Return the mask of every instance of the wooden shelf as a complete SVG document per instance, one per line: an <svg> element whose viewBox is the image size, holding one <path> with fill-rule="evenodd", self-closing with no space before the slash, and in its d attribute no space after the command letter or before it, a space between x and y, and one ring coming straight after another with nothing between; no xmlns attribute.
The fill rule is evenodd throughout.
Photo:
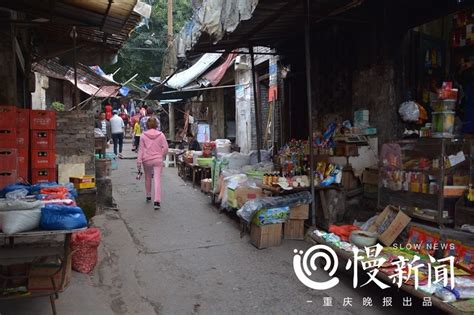
<svg viewBox="0 0 474 315"><path fill-rule="evenodd" d="M15 247L13 248L1 248L0 253L0 265L11 265L24 263L28 263L33 261L39 257L46 257L53 256L62 257L64 254L64 249L61 247Z"/></svg>
<svg viewBox="0 0 474 315"><path fill-rule="evenodd" d="M414 218L434 223L449 224L455 223L454 222L454 220L449 218L443 218L441 221L441 223L435 216L435 218L424 216L415 212L411 210L404 210L405 213L411 217Z"/></svg>

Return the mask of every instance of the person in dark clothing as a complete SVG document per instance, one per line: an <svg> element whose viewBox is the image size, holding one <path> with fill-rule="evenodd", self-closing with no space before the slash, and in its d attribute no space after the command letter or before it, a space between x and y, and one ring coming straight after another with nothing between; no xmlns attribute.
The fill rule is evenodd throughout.
<svg viewBox="0 0 474 315"><path fill-rule="evenodd" d="M189 150L200 151L201 151L201 147L199 143L192 133L190 132L188 132L187 137L188 138Z"/></svg>
<svg viewBox="0 0 474 315"><path fill-rule="evenodd" d="M111 138L111 127L110 123L106 118L106 113L103 112L99 114L99 118L95 123L95 128L101 129L102 133L106 136L107 140L107 143Z"/></svg>

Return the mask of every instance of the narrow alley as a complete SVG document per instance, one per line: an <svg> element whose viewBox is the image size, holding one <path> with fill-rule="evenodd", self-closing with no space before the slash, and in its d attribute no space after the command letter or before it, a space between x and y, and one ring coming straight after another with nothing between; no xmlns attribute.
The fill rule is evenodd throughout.
<svg viewBox="0 0 474 315"><path fill-rule="evenodd" d="M119 169L113 172L114 197L119 211L110 210L94 218L94 225L101 228L103 237L98 265L90 276L73 272L72 284L61 295L57 302L58 314L291 314L308 314L317 312L321 314L395 314L402 311L402 297L393 291L383 291L371 285L356 290L352 289L352 275L344 271L344 266L340 266L338 274L343 279L336 288L319 292L305 287L295 276L292 265L293 249L307 249L312 244L302 241L284 241L281 246L259 250L250 244L248 234L241 238L239 222L226 213L222 213L211 205L210 199L177 176L175 168L165 168L162 176L163 198L161 211L154 211L152 204L145 202L143 181L136 182L136 159L124 159L119 161ZM2 303L0 309L2 315L50 314L49 300L43 299ZM382 308L382 296L394 296L394 306L389 308ZM333 297L333 307L323 307L323 297ZM371 296L373 307L362 307L363 298ZM318 270L313 276L320 280L327 278L326 272ZM343 307L343 301L347 296L353 299L352 307Z"/></svg>

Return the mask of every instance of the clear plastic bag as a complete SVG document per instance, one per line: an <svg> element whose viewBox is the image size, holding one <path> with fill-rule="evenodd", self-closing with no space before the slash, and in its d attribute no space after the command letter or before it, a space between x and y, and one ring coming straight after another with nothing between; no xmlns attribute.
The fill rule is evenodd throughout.
<svg viewBox="0 0 474 315"><path fill-rule="evenodd" d="M435 296L439 298L445 302L454 302L457 300L455 294L450 291L450 290L443 288L442 288L435 291Z"/></svg>
<svg viewBox="0 0 474 315"><path fill-rule="evenodd" d="M312 202L312 196L310 192L306 191L285 196L271 197L261 198L253 200L247 201L242 208L237 211L237 215L245 221L245 222L250 223L253 217L258 210L267 208L271 208L282 207L287 206L292 207L303 204L308 204Z"/></svg>
<svg viewBox="0 0 474 315"><path fill-rule="evenodd" d="M28 190L29 193L31 189L31 186L26 184L18 183L15 184L11 184L3 188L0 192L0 197L5 197L6 194L15 190L21 189L25 189Z"/></svg>
<svg viewBox="0 0 474 315"><path fill-rule="evenodd" d="M420 116L420 111L418 106L415 102L411 101L407 101L407 102L402 103L399 108L399 114L400 114L403 121L408 122L416 122L419 120Z"/></svg>
<svg viewBox="0 0 474 315"><path fill-rule="evenodd" d="M29 191L26 189L23 188L21 189L14 190L9 192L5 194L6 199L12 200L16 200L23 199L28 195Z"/></svg>
<svg viewBox="0 0 474 315"><path fill-rule="evenodd" d="M0 211L3 210L26 210L38 208L42 207L45 204L41 201L36 200L34 201L17 200L1 199L0 202Z"/></svg>

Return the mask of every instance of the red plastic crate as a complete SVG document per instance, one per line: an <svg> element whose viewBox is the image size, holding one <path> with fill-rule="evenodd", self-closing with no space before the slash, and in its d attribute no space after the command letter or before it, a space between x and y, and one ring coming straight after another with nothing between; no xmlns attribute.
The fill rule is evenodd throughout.
<svg viewBox="0 0 474 315"><path fill-rule="evenodd" d="M56 182L56 169L54 168L37 169L33 168L32 171L32 184L35 184L41 182Z"/></svg>
<svg viewBox="0 0 474 315"><path fill-rule="evenodd" d="M18 149L18 169L17 173L19 177L25 180L25 181L29 179L29 150L27 149Z"/></svg>
<svg viewBox="0 0 474 315"><path fill-rule="evenodd" d="M11 184L17 183L18 181L17 171L15 170L0 170L0 189L2 189L8 185Z"/></svg>
<svg viewBox="0 0 474 315"><path fill-rule="evenodd" d="M39 149L46 150L54 150L56 141L55 136L55 131L51 130L31 130L31 148L41 150Z"/></svg>
<svg viewBox="0 0 474 315"><path fill-rule="evenodd" d="M18 109L14 106L6 105L0 105L0 129L7 128L15 128L16 124L16 119L17 113L16 109Z"/></svg>
<svg viewBox="0 0 474 315"><path fill-rule="evenodd" d="M17 148L20 149L28 149L29 147L29 129L22 128L18 128L16 131L16 138Z"/></svg>
<svg viewBox="0 0 474 315"><path fill-rule="evenodd" d="M53 150L32 150L31 160L32 162L32 168L40 169L44 169L55 168L55 151Z"/></svg>
<svg viewBox="0 0 474 315"><path fill-rule="evenodd" d="M0 147L5 148L16 148L17 144L16 138L17 134L16 133L16 129L12 127L6 127L4 128L0 128Z"/></svg>
<svg viewBox="0 0 474 315"><path fill-rule="evenodd" d="M17 157L18 157L18 153L16 148L0 148L0 169L5 170L17 170L18 166Z"/></svg>
<svg viewBox="0 0 474 315"><path fill-rule="evenodd" d="M23 128L28 130L30 127L30 110L28 109L23 109L17 108L16 111L16 127L17 129L21 129Z"/></svg>
<svg viewBox="0 0 474 315"><path fill-rule="evenodd" d="M30 115L30 129L35 130L33 129L44 130L55 130L56 128L56 114L54 111L46 110L31 110Z"/></svg>

